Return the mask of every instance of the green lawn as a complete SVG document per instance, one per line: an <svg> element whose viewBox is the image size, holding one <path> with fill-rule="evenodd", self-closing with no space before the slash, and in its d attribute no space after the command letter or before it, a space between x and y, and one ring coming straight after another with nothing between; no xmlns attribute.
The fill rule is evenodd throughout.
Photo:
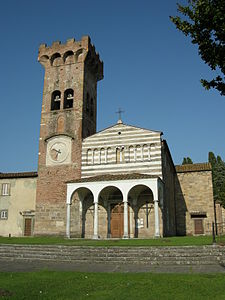
<svg viewBox="0 0 225 300"><path fill-rule="evenodd" d="M133 299L164 299L168 300L173 299L185 300L202 299L225 299L225 275L219 274L204 275L198 274L162 274L140 273L89 273L67 272L56 272L43 271L34 273L0 273L0 298L5 299L55 299L60 299L64 300L69 299L73 299L77 300L82 299L112 300Z"/></svg>
<svg viewBox="0 0 225 300"><path fill-rule="evenodd" d="M121 239L115 240L97 240L75 239L70 239L70 240L59 237L25 237L17 238L13 237L9 238L4 237L0 237L0 244L33 244L50 245L54 245L58 244L63 245L91 246L174 246L197 245L208 245L212 244L212 236L186 236L184 237L175 237L152 239L129 239L125 240Z"/></svg>

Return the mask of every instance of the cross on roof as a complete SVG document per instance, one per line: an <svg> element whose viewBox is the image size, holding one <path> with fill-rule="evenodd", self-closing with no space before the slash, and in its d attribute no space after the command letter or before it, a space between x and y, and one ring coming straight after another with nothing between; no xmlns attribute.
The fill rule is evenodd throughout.
<svg viewBox="0 0 225 300"><path fill-rule="evenodd" d="M116 113L118 114L118 121L121 121L122 123L121 114L124 113L123 109L122 111L120 107Z"/></svg>

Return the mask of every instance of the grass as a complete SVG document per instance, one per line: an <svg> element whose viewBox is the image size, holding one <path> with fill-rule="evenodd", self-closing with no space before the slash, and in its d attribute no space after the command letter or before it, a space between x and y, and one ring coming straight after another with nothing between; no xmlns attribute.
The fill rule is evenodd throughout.
<svg viewBox="0 0 225 300"><path fill-rule="evenodd" d="M225 283L225 276L222 274L165 274L139 273L89 273L67 272L58 272L42 271L33 273L0 273L0 298L13 300L14 299L52 299L56 300L61 299L65 300L68 299L96 299L100 300L115 299L119 300L128 299L157 299L164 300L177 299L181 300L196 299L200 300L203 299L224 299Z"/></svg>
<svg viewBox="0 0 225 300"><path fill-rule="evenodd" d="M212 245L212 236L185 236L183 237L173 237L153 239L129 239L125 240L121 239L115 240L99 240L77 239L72 239L68 240L61 237L19 237L21 238L13 237L9 238L5 237L0 237L0 244L29 244L52 245L63 245L86 246L101 246L105 247L118 246L132 246L136 247L147 246L172 246L203 245Z"/></svg>

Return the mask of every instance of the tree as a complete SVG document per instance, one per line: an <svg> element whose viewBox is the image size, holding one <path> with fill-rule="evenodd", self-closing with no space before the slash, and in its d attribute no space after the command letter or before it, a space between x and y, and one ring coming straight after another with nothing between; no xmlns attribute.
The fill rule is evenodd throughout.
<svg viewBox="0 0 225 300"><path fill-rule="evenodd" d="M184 157L183 160L182 165L189 164L193 164L193 162L190 157L186 157L188 158Z"/></svg>
<svg viewBox="0 0 225 300"><path fill-rule="evenodd" d="M198 48L199 54L204 62L209 65L212 70L216 71L218 75L208 82L206 79L201 79L202 85L208 90L211 88L215 88L223 95L225 95L225 0L188 0L188 5L184 6L177 4L178 8L177 10L186 18L183 20L178 16L174 17L170 16L171 21L176 25L177 29L183 32L186 36L190 36L193 44L197 44Z"/></svg>
<svg viewBox="0 0 225 300"><path fill-rule="evenodd" d="M211 164L212 166L212 170L213 188L214 200L218 200L222 202L223 207L225 208L225 163L220 156L215 157L214 153L213 152L209 152L208 160Z"/></svg>

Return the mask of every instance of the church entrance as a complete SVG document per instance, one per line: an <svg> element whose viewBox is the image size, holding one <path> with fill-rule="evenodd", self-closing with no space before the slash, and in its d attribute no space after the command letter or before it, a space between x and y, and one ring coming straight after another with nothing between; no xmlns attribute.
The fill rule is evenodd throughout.
<svg viewBox="0 0 225 300"><path fill-rule="evenodd" d="M124 233L124 207L123 203L120 203L114 206L113 207L111 211L111 237L114 238L122 238ZM130 232L129 219L129 208L128 211L128 232Z"/></svg>

